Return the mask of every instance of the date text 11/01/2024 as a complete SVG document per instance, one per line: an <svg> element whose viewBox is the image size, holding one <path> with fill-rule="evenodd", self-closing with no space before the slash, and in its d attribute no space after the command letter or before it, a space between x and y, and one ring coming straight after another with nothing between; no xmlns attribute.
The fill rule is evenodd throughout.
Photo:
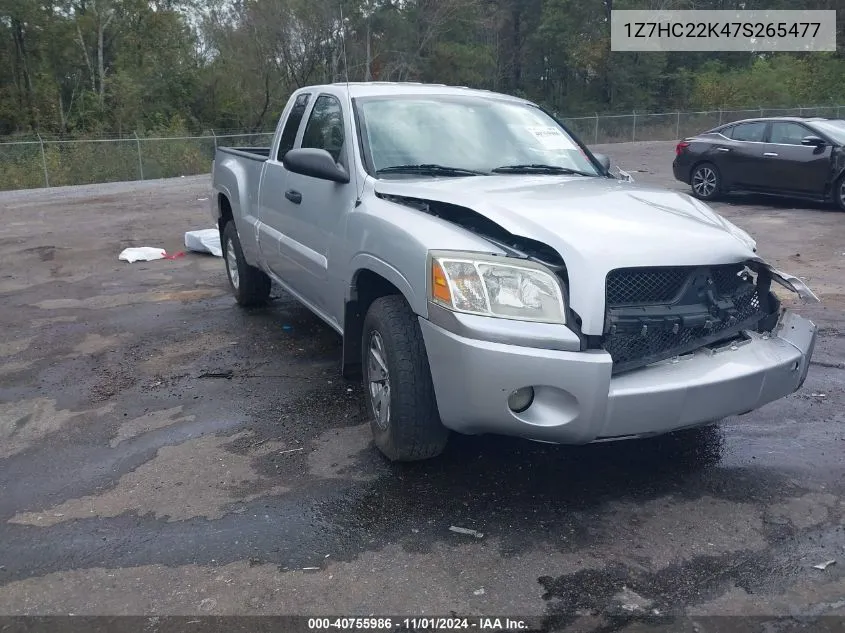
<svg viewBox="0 0 845 633"><path fill-rule="evenodd" d="M459 617L440 618L436 617L401 617L397 618L383 617L368 617L346 618L308 618L308 629L316 631L323 630L353 630L388 631L451 630L469 630L510 631L527 630L531 628L525 619L502 617L475 617L471 618Z"/></svg>

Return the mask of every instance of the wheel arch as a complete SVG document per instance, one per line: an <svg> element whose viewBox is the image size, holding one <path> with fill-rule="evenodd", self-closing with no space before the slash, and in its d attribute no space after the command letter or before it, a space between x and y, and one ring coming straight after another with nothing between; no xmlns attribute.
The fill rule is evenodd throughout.
<svg viewBox="0 0 845 633"><path fill-rule="evenodd" d="M342 355L342 375L347 378L359 378L361 369L361 341L364 320L368 310L374 301L382 296L397 295L403 297L413 310L416 297L409 282L395 269L381 262L381 266L373 263L381 260L373 260L356 269L350 280L348 296L344 306L343 348Z"/></svg>

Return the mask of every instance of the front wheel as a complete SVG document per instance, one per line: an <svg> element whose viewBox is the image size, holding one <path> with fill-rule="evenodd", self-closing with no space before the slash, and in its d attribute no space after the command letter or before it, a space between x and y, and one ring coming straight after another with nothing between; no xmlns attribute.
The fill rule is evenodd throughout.
<svg viewBox="0 0 845 633"><path fill-rule="evenodd" d="M692 173L690 182L693 193L696 197L705 200L713 200L721 193L721 181L719 172L715 165L708 163L704 163L695 167Z"/></svg>
<svg viewBox="0 0 845 633"><path fill-rule="evenodd" d="M416 461L435 457L445 449L449 432L440 421L425 345L417 318L402 296L392 295L376 299L370 307L365 318L362 336L362 361L366 403L375 444L382 453L393 461Z"/></svg>
<svg viewBox="0 0 845 633"><path fill-rule="evenodd" d="M840 210L845 211L845 174L839 178L839 179L836 183L834 192L835 201Z"/></svg>
<svg viewBox="0 0 845 633"><path fill-rule="evenodd" d="M249 306L262 305L268 300L271 289L271 280L263 271L248 264L245 260L234 221L229 221L225 226L222 233L222 248L229 284L237 303L242 306Z"/></svg>

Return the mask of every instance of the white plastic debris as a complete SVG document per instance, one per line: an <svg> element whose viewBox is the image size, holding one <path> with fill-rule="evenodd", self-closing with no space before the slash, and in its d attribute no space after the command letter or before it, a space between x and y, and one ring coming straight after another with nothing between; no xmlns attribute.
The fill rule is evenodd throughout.
<svg viewBox="0 0 845 633"><path fill-rule="evenodd" d="M478 538L482 538L483 534L475 530L456 526L450 526L449 530L457 533L469 535Z"/></svg>
<svg viewBox="0 0 845 633"><path fill-rule="evenodd" d="M824 570L831 565L835 564L837 562L833 559L821 563L813 566L815 569Z"/></svg>
<svg viewBox="0 0 845 633"><path fill-rule="evenodd" d="M185 232L185 245L190 251L209 253L217 257L222 257L222 253L219 230L213 228L209 229L191 231Z"/></svg>
<svg viewBox="0 0 845 633"><path fill-rule="evenodd" d="M119 260L131 263L138 261L149 261L166 258L166 253L165 249L152 247L131 247L123 250L119 255Z"/></svg>
<svg viewBox="0 0 845 633"><path fill-rule="evenodd" d="M485 594L485 592L484 588L481 588L474 590L473 594L476 596L480 596Z"/></svg>

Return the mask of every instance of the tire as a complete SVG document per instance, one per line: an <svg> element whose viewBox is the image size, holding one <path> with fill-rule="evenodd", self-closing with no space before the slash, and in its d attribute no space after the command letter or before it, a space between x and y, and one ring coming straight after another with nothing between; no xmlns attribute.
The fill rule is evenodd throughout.
<svg viewBox="0 0 845 633"><path fill-rule="evenodd" d="M269 298L271 287L271 280L264 272L248 264L245 260L234 221L230 221L223 227L221 245L228 279L231 290L238 304L245 307L265 304Z"/></svg>
<svg viewBox="0 0 845 633"><path fill-rule="evenodd" d="M695 166L691 173L690 180L693 195L697 198L704 200L715 200L721 193L721 177L718 168L711 163L702 163Z"/></svg>
<svg viewBox="0 0 845 633"><path fill-rule="evenodd" d="M836 182L834 186L834 200L840 210L845 211L845 174L843 174Z"/></svg>
<svg viewBox="0 0 845 633"><path fill-rule="evenodd" d="M405 462L433 458L444 451L450 433L442 424L437 407L425 345L417 318L402 296L391 295L376 299L371 305L365 317L362 335L362 364L366 409L376 447L390 460Z"/></svg>

